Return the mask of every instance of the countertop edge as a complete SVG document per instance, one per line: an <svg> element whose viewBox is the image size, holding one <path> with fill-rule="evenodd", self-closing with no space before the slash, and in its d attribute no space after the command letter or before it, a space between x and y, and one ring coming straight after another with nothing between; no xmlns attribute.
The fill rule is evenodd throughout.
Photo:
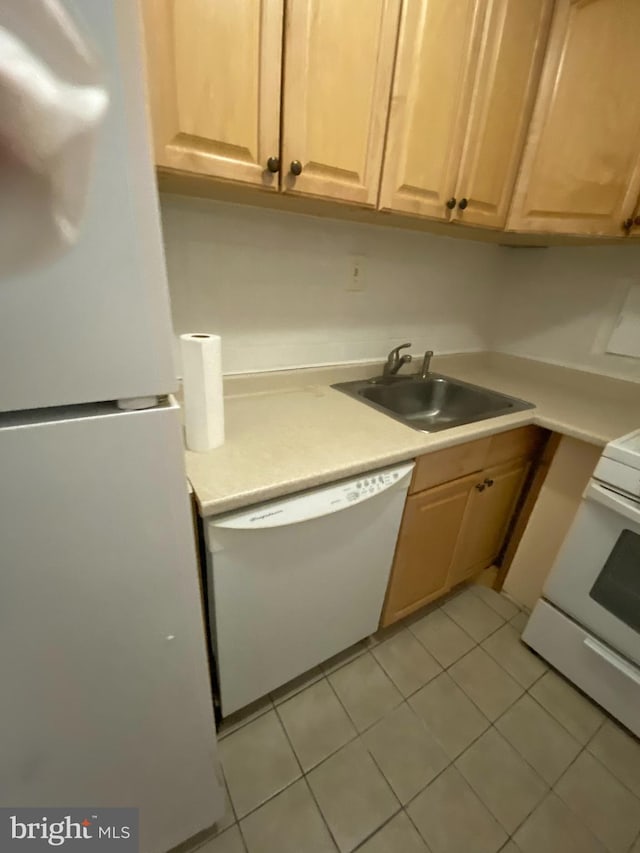
<svg viewBox="0 0 640 853"><path fill-rule="evenodd" d="M534 408L517 413L481 421L437 433L424 433L433 438L433 442L422 447L403 448L397 452L357 459L352 465L343 465L294 480L282 481L248 492L239 492L224 498L202 499L197 489L193 487L198 504L200 516L204 519L324 485L380 468L414 459L427 454L527 425L533 424L592 443L601 444L591 436L580 435L580 430L567 430L566 425L553 423L549 419L538 417ZM379 417L388 417L380 412ZM478 427L470 432L469 427Z"/></svg>

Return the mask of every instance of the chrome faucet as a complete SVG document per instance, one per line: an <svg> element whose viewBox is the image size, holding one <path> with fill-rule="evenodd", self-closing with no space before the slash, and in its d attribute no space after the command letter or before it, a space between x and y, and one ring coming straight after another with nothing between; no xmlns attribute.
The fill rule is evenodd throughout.
<svg viewBox="0 0 640 853"><path fill-rule="evenodd" d="M430 365L431 359L433 355L433 351L430 350L425 352L422 364L422 368L420 374L420 378L424 380L428 377L430 370Z"/></svg>
<svg viewBox="0 0 640 853"><path fill-rule="evenodd" d="M383 368L383 376L392 376L398 373L398 372L403 365L411 362L412 358L411 354L406 354L400 357L400 350L410 347L412 343L405 343L391 350L387 358L387 360Z"/></svg>

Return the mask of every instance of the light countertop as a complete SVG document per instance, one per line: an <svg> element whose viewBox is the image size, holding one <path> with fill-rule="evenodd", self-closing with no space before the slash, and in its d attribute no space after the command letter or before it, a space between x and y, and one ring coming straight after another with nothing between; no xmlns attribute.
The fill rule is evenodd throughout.
<svg viewBox="0 0 640 853"><path fill-rule="evenodd" d="M640 385L517 357L494 353L477 353L433 357L433 371L530 401L536 408L434 433L419 432L331 387L332 383L373 376L381 373L381 364L295 370L225 379L225 445L205 453L186 452L187 471L203 517L221 513L398 462L435 450L530 423L603 447L608 441L640 427Z"/></svg>

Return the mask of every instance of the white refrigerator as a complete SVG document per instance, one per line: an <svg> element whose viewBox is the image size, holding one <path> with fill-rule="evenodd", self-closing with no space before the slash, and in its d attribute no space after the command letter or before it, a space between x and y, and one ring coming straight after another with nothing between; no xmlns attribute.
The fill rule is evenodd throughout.
<svg viewBox="0 0 640 853"><path fill-rule="evenodd" d="M178 410L167 397L176 385L171 349L171 322L145 102L141 29L137 4L129 0L65 0L65 5L98 50L110 95L110 107L100 131L87 213L80 241L71 251L37 272L0 281L0 800L2 806L130 806L140 808L141 852L164 852L218 820L225 807L220 779L201 599ZM152 408L124 411L115 401L158 396Z"/></svg>

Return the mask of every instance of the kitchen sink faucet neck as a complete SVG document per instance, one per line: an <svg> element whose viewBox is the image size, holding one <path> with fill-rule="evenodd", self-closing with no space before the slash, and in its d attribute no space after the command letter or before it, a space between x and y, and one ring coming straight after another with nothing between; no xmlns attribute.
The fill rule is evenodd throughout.
<svg viewBox="0 0 640 853"><path fill-rule="evenodd" d="M430 363L433 355L433 351L430 350L426 351L423 359L422 366L420 374L420 379L426 379L430 372Z"/></svg>

